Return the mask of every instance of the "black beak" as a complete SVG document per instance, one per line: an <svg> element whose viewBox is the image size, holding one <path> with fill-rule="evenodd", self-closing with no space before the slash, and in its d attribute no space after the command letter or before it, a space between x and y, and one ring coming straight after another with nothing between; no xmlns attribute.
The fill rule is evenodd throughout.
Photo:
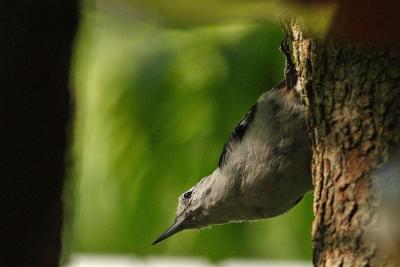
<svg viewBox="0 0 400 267"><path fill-rule="evenodd" d="M183 224L184 220L184 218L177 218L172 226L169 228L158 237L152 244L153 245L154 245L175 234L185 229Z"/></svg>

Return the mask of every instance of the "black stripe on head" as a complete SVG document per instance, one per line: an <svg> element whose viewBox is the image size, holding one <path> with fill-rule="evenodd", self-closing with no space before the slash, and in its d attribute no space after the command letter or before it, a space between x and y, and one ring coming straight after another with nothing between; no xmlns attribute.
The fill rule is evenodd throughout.
<svg viewBox="0 0 400 267"><path fill-rule="evenodd" d="M218 167L221 168L224 166L228 157L228 151L229 147L232 143L236 143L241 141L247 129L249 124L251 123L254 118L257 108L257 104L254 104L250 109L245 115L243 119L238 123L233 131L229 137L223 148L223 150L219 160Z"/></svg>

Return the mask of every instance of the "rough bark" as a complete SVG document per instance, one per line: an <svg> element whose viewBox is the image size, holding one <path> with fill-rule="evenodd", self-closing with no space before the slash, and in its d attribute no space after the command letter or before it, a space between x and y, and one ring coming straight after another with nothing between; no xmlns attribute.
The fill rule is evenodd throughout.
<svg viewBox="0 0 400 267"><path fill-rule="evenodd" d="M1 36L0 49L0 123L1 127L0 144L1 163L0 174L0 205L1 209L0 232L0 266L58 267L61 248L61 232L63 209L62 196L65 161L65 154L67 143L67 127L69 115L69 67L72 44L76 28L78 12L78 1L38 1L24 0L22 1L0 1L0 32Z"/></svg>
<svg viewBox="0 0 400 267"><path fill-rule="evenodd" d="M379 221L376 215L376 211L379 204L379 197L374 189L370 172L387 160L388 147L400 140L400 47L395 45L355 43L348 43L331 40L318 40L311 37L300 23L294 23L291 27L293 42L293 55L299 75L300 87L307 110L307 116L313 153L312 172L315 189L314 194L314 219L312 235L313 245L313 261L315 266L390 266L394 264L377 245L375 240L369 234Z"/></svg>

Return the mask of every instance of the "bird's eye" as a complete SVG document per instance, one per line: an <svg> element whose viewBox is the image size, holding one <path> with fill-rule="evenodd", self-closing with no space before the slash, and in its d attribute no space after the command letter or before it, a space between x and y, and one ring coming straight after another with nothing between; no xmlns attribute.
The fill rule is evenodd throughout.
<svg viewBox="0 0 400 267"><path fill-rule="evenodd" d="M185 193L184 192L184 196L183 194L184 199L189 199L191 196L193 191L189 191Z"/></svg>

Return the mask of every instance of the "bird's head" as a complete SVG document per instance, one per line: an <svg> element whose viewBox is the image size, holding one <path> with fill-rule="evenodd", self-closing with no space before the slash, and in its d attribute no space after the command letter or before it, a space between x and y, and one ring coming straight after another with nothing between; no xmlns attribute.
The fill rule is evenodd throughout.
<svg viewBox="0 0 400 267"><path fill-rule="evenodd" d="M217 168L212 174L204 178L193 187L185 192L179 197L177 210L174 223L152 243L155 244L183 230L187 229L202 228L210 225L258 219L269 217L274 210L268 204L269 202L262 186L259 186L254 182L255 188L247 189L251 193L245 191L239 179L234 175L243 175L239 172L228 169L221 170Z"/></svg>
<svg viewBox="0 0 400 267"><path fill-rule="evenodd" d="M158 243L167 238L183 230L187 229L202 228L212 224L223 223L225 222L223 214L223 202L224 204L223 194L217 192L224 192L218 189L217 191L218 185L218 173L215 171L214 173L204 178L192 188L181 194L178 200L178 206L174 222L171 227L161 234L153 243L154 244Z"/></svg>

